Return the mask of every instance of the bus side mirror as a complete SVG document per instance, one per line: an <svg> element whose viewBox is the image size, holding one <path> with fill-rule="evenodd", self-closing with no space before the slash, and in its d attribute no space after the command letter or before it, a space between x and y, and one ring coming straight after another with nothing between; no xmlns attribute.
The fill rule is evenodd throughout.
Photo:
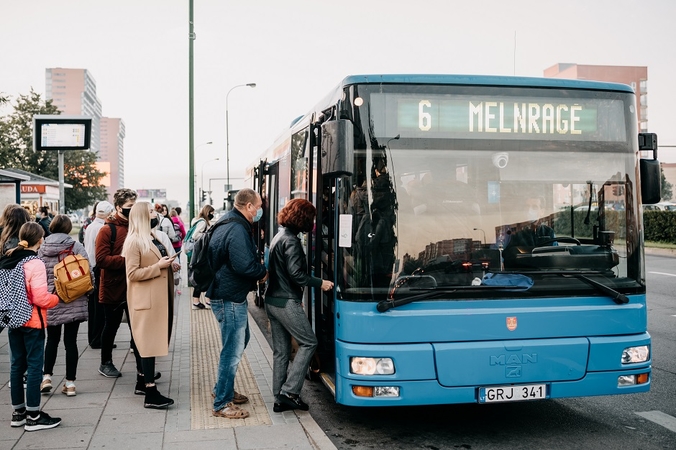
<svg viewBox="0 0 676 450"><path fill-rule="evenodd" d="M348 120L343 119L326 122L321 126L321 171L323 175L328 175L332 177L351 176L354 170L354 139L352 122Z"/></svg>
<svg viewBox="0 0 676 450"><path fill-rule="evenodd" d="M657 135L653 133L639 133L639 151L653 151L653 159L640 159L640 164L641 200L643 204L653 204L658 203L661 199L661 173L659 161L657 159Z"/></svg>

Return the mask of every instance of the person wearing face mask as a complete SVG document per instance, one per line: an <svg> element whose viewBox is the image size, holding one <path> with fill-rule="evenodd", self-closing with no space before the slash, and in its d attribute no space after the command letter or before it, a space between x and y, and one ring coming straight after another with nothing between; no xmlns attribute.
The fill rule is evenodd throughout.
<svg viewBox="0 0 676 450"><path fill-rule="evenodd" d="M234 383L236 371L249 338L247 294L256 287L257 280L267 280L267 271L257 250L253 235L252 224L262 217L262 201L260 195L252 189L242 189L236 195L233 209L216 222L208 249L208 259L211 266L216 272L213 280L206 293L207 297L211 299L212 311L220 325L221 331L222 347L217 374L217 380L212 393L214 397L212 416L232 419L242 419L248 417L249 413L237 405L248 402L247 397L234 391Z"/></svg>
<svg viewBox="0 0 676 450"><path fill-rule="evenodd" d="M45 206L41 206L35 216L36 222L40 224L44 232L46 237L50 235L49 227L51 223L51 218L49 214L49 209Z"/></svg>
<svg viewBox="0 0 676 450"><path fill-rule="evenodd" d="M136 202L137 196L136 192L130 189L123 188L118 190L114 195L114 203L115 213L108 218L96 237L95 251L96 259L96 266L100 271L99 303L103 306L104 314L104 325L101 337L101 364L98 372L105 377L114 378L122 376L121 372L114 365L112 359L112 351L117 331L121 323L123 315L127 309L127 289L125 263L125 259L121 254L128 230L128 219L131 208ZM143 373L141 362L132 336L130 344L136 357L136 364L138 373Z"/></svg>
<svg viewBox="0 0 676 450"><path fill-rule="evenodd" d="M191 237L191 241L196 241L210 228L214 215L214 208L210 205L205 205L201 210L198 216L191 221L191 228L195 227ZM210 300L206 298L204 303L200 302L200 297L204 293L197 288L193 288L192 297L192 309L201 309L210 308L211 306Z"/></svg>

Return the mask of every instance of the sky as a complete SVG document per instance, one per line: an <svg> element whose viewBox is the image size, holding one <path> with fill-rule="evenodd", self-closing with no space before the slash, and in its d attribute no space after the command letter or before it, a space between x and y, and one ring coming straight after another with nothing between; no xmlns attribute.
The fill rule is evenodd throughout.
<svg viewBox="0 0 676 450"><path fill-rule="evenodd" d="M513 75L541 77L545 69L557 63L648 66L648 131L657 133L660 146L660 161L676 163L676 85L675 28L676 2L672 0L511 0L458 1L454 0L342 0L338 2L301 0L194 0L194 108L195 184L209 189L210 178L214 204L222 204L224 179L226 175L226 94L230 91L227 102L231 183L237 188L249 186L244 180L245 171L295 118L307 112L347 75L386 73ZM167 196L184 206L188 198L189 100L188 89L189 59L188 42L189 0L0 0L0 92L15 98L32 90L45 95L45 68L85 68L94 76L104 116L122 118L125 124L125 187L136 189L167 189ZM255 82L254 88L232 87Z"/></svg>

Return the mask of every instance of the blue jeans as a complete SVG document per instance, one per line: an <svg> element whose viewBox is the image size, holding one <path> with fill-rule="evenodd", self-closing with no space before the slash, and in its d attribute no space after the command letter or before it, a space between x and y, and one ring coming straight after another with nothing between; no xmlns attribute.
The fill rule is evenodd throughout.
<svg viewBox="0 0 676 450"><path fill-rule="evenodd" d="M44 357L45 333L43 329L22 327L8 330L9 343L11 350L11 364L10 375L12 408L17 409L25 406L27 411L39 411L41 398L40 387ZM26 388L24 397L23 378L25 372L27 375Z"/></svg>
<svg viewBox="0 0 676 450"><path fill-rule="evenodd" d="M219 411L234 399L234 384L236 372L249 338L247 301L240 303L219 299L211 299L212 311L220 325L222 345L217 375L217 380L213 390L214 396L213 411Z"/></svg>

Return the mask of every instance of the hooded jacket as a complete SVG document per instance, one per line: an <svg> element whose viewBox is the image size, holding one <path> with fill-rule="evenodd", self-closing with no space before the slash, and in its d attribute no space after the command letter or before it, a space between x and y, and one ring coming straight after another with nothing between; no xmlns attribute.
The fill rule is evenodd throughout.
<svg viewBox="0 0 676 450"><path fill-rule="evenodd" d="M24 327L40 329L48 325L47 309L52 308L57 304L59 300L58 296L49 293L47 287L47 280L45 266L43 261L39 259L34 259L26 262L23 266L26 283L27 297L33 306L32 315ZM37 255L33 250L15 250L11 256L3 256L0 260L0 269L12 270L23 259L28 256Z"/></svg>
<svg viewBox="0 0 676 450"><path fill-rule="evenodd" d="M45 239L38 252L38 256L45 262L48 287L49 292L55 292L54 279L54 266L60 262L68 253L61 253L72 248L72 253L80 255L86 258L88 257L83 245L68 235L63 233L56 233L50 235ZM49 325L59 325L79 321L84 321L88 319L88 296L85 295L69 303L64 303L61 299L55 307L49 310L47 315ZM94 284L93 272L89 271L92 278L92 284Z"/></svg>

